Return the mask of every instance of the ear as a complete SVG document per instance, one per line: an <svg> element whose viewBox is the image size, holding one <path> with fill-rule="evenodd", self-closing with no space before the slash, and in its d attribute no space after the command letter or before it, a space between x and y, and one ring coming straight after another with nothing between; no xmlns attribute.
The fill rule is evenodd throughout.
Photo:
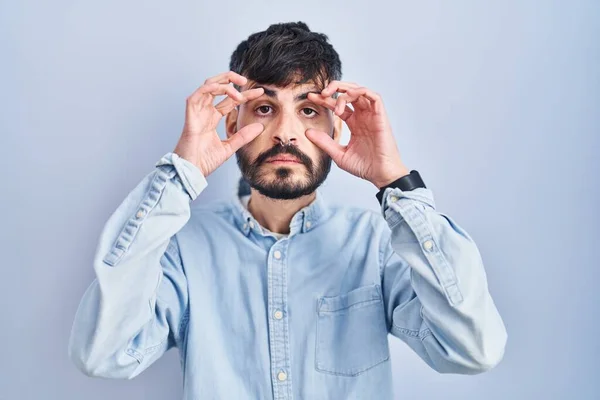
<svg viewBox="0 0 600 400"><path fill-rule="evenodd" d="M340 142L343 125L343 120L338 116L334 114L334 119L333 136L333 140L338 143Z"/></svg>
<svg viewBox="0 0 600 400"><path fill-rule="evenodd" d="M237 125L238 109L237 107L232 110L226 115L225 126L227 137L228 138L235 134L237 130Z"/></svg>

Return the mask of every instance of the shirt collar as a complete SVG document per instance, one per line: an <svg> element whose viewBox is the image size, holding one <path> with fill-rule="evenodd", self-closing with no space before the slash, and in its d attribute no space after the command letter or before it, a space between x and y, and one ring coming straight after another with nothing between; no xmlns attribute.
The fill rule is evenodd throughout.
<svg viewBox="0 0 600 400"><path fill-rule="evenodd" d="M305 233L315 228L323 220L326 208L326 202L320 189L317 189L315 199L309 204L295 213L290 223L290 236L297 233ZM245 208L239 195L233 196L232 205L236 225L246 236L252 231L264 235L266 231L256 220L249 211Z"/></svg>

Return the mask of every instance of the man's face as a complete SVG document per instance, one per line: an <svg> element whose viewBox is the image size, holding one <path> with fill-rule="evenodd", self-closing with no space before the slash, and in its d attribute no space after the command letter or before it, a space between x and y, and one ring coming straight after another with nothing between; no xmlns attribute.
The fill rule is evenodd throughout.
<svg viewBox="0 0 600 400"><path fill-rule="evenodd" d="M227 130L229 136L248 124L259 122L266 128L259 136L236 152L237 161L243 176L254 189L268 197L278 199L292 199L313 193L322 183L329 174L332 159L306 137L305 132L311 128L329 133L334 139L338 141L342 123L334 124L334 116L331 111L308 100L306 96L309 92L320 92L314 84L293 84L285 88L269 85L258 85L250 81L241 91L254 87L264 87L264 93L261 97L241 105L238 111L234 110L227 117Z"/></svg>

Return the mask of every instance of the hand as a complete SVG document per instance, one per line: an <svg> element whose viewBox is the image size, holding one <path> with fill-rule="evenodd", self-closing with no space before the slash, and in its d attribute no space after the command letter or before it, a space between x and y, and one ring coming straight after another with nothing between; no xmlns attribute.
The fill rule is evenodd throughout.
<svg viewBox="0 0 600 400"><path fill-rule="evenodd" d="M238 105L257 98L263 94L264 90L260 88L248 90L241 93L233 87L230 83L242 85L248 82L246 78L234 72L230 71L208 79L191 95L187 98L186 105L185 121L183 132L175 149L174 153L196 165L206 177L216 169L237 151L241 147L250 142L264 130L264 126L259 123L249 124L225 140L221 140L216 130L219 121ZM216 95L226 95L227 97L214 106L214 100Z"/></svg>
<svg viewBox="0 0 600 400"><path fill-rule="evenodd" d="M378 189L409 173L409 171L402 162L381 97L376 93L364 87L360 87L356 84L338 81L332 81L320 94L310 93L308 99L331 110L347 124L351 134L349 142L346 146L341 145L335 141L326 133L312 129L306 130L307 137L329 155L340 168L354 175L372 182ZM330 97L336 92L343 93L336 99ZM347 106L351 103L354 109Z"/></svg>

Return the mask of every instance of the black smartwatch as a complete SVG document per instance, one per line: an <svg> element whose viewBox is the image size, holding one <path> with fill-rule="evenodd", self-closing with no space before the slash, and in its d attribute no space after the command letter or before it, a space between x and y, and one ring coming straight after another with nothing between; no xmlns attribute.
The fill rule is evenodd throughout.
<svg viewBox="0 0 600 400"><path fill-rule="evenodd" d="M419 187L426 188L425 184L417 170L412 170L409 174L404 176L385 186L381 188L379 192L375 195L381 206L382 202L384 193L387 188L399 188L403 191L409 191Z"/></svg>

